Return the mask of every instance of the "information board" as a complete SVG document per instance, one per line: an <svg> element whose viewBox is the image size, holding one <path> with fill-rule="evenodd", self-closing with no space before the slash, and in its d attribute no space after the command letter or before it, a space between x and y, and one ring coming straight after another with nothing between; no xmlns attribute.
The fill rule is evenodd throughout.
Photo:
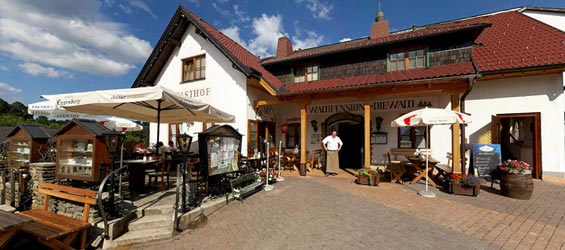
<svg viewBox="0 0 565 250"><path fill-rule="evenodd" d="M492 170L496 169L501 162L501 149L500 144L474 144L472 148L472 158L471 167L469 173L475 173L476 168L479 177L489 177Z"/></svg>

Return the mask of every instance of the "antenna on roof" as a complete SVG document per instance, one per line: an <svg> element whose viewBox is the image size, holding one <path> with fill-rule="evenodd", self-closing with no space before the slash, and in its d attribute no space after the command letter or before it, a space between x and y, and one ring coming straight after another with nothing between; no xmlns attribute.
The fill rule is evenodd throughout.
<svg viewBox="0 0 565 250"><path fill-rule="evenodd" d="M378 5L378 11L381 11L381 3L379 0Z"/></svg>

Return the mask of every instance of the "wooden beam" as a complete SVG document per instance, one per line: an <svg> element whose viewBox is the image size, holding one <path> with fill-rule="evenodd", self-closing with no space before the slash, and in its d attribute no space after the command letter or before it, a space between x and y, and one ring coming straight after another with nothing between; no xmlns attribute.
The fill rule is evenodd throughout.
<svg viewBox="0 0 565 250"><path fill-rule="evenodd" d="M300 166L299 173L300 171L300 176L306 176L306 136L307 138L306 129L306 123L307 119L306 114L306 105L304 105L300 107L300 132L301 130L300 139Z"/></svg>
<svg viewBox="0 0 565 250"><path fill-rule="evenodd" d="M371 163L371 154L370 135L370 131L371 109L370 102L365 102L364 105L364 166L366 167L370 167Z"/></svg>
<svg viewBox="0 0 565 250"><path fill-rule="evenodd" d="M273 88L272 89L270 85L261 78L259 81L259 83L267 92L273 96L277 95L276 94L276 92Z"/></svg>
<svg viewBox="0 0 565 250"><path fill-rule="evenodd" d="M177 40L172 38L169 38L169 43L177 47L180 47L181 45L180 41Z"/></svg>
<svg viewBox="0 0 565 250"><path fill-rule="evenodd" d="M453 173L461 173L461 153L460 149L461 145L460 136L460 123L452 124L452 130L451 128L452 134L452 165ZM453 93L450 95L451 99L451 109L454 111L460 111L460 93Z"/></svg>
<svg viewBox="0 0 565 250"><path fill-rule="evenodd" d="M557 68L542 69L532 70L528 70L517 72L502 73L492 74L484 74L482 79L478 79L481 80L489 80L507 78L511 78L529 76L539 75L552 74L558 74L564 72L565 68L561 67L555 67Z"/></svg>

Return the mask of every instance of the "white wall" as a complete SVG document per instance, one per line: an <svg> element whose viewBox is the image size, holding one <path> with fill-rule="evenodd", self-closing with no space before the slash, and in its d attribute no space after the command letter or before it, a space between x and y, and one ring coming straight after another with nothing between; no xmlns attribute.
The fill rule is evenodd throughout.
<svg viewBox="0 0 565 250"><path fill-rule="evenodd" d="M467 128L467 135L472 143L479 143L490 138L491 115L501 114L541 112L541 138L542 167L544 172L565 172L564 143L564 119L563 82L563 74L544 75L484 81L480 81L476 83L466 102L466 111L472 115L473 121Z"/></svg>
<svg viewBox="0 0 565 250"><path fill-rule="evenodd" d="M547 12L538 11L532 10L527 10L522 13L524 14L535 19L545 23L565 32L565 13Z"/></svg>
<svg viewBox="0 0 565 250"><path fill-rule="evenodd" d="M380 132L387 132L388 142L386 145L378 144L372 145L372 162L378 164L385 160L383 156L386 152L390 152L390 148L398 148L397 141L398 128L391 128L391 122L398 117L419 107L409 109L377 110L371 110L371 131L376 131L376 125L375 118L379 116L383 117L383 121ZM320 102L315 102L308 106L307 119L307 156L309 159L311 150L321 149L321 143L311 143L311 135L314 133L319 134L321 140L327 135L323 132L322 124L325 120L337 112L311 113L309 110L313 107L329 105L352 104L362 104L358 100L352 98L348 99L344 99ZM445 156L447 152L451 152L451 135L450 126L442 126L430 127L430 138L433 157L444 162L446 161ZM377 101L415 100L416 104L421 100L431 101L433 107L450 109L449 102L449 97L439 93L436 94L416 96L398 96L383 98L377 98L373 101ZM300 111L298 105L292 104L276 105L279 111L277 115L277 126L280 128L281 123L300 123ZM318 125L318 132L314 132L310 122L312 120L316 120ZM277 137L284 141L285 136L278 128ZM363 115L363 109L352 111L350 112L357 115Z"/></svg>
<svg viewBox="0 0 565 250"><path fill-rule="evenodd" d="M194 26L190 25L181 40L181 46L174 51L158 77L156 81L156 85L160 85L175 90L192 98L210 104L215 107L236 117L236 121L230 125L239 130L244 136L247 132L247 109L243 108L248 106L246 77L243 73L232 67L233 63L229 60L209 41L196 34ZM206 53L206 75L204 80L182 83L181 75L182 73L182 59L189 57L198 56ZM202 131L202 124L197 122L189 129L189 135L194 136L193 140L197 140L197 133ZM168 138L168 125L164 124L161 128L160 138ZM156 140L156 124L151 124L151 141ZM242 143L244 152L247 150L247 139L245 136ZM167 139L159 139L164 142Z"/></svg>

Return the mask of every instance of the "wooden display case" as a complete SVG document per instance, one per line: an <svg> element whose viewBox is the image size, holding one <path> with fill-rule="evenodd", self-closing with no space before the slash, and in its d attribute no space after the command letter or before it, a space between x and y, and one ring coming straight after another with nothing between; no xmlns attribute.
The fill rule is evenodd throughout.
<svg viewBox="0 0 565 250"><path fill-rule="evenodd" d="M97 122L90 120L73 119L57 133L57 155L56 178L64 178L74 180L78 180L96 182L100 181L100 167L102 163L108 163L109 159L104 140L102 134L111 131Z"/></svg>
<svg viewBox="0 0 565 250"><path fill-rule="evenodd" d="M48 141L50 136L40 125L19 125L14 128L14 130L8 135L10 143L9 147L8 164L9 168L18 168L26 166L30 163L37 162L41 160L40 150L46 151L48 147Z"/></svg>
<svg viewBox="0 0 565 250"><path fill-rule="evenodd" d="M219 175L232 172L239 171L241 148L241 143L242 135L232 127L228 125L216 125L198 134L199 142L200 161L203 167L208 170L208 176Z"/></svg>

